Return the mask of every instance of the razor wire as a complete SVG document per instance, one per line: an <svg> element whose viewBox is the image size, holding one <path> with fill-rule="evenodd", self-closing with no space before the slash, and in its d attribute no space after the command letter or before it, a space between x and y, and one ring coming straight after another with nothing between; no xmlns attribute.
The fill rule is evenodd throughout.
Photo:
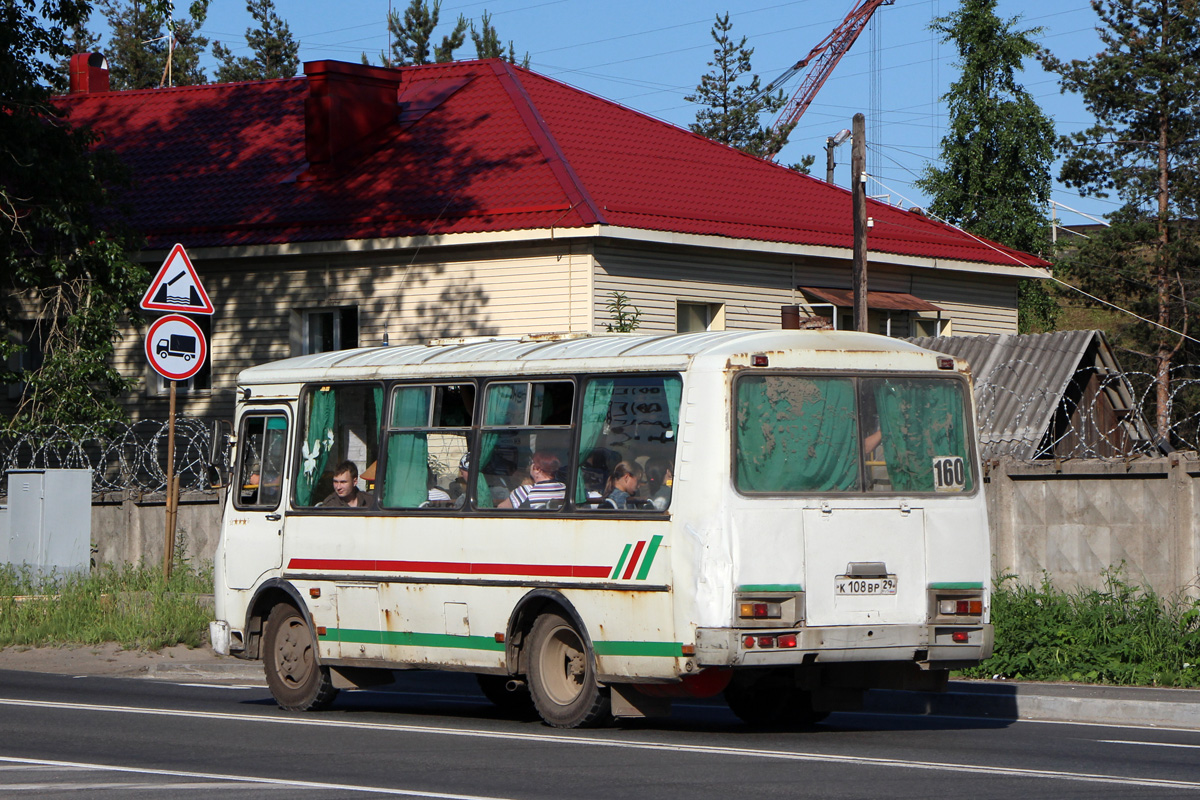
<svg viewBox="0 0 1200 800"><path fill-rule="evenodd" d="M142 420L137 422L55 426L20 432L0 432L0 467L3 471L27 469L92 469L92 494L120 493L145 494L165 493L166 488L169 441L169 423L163 420ZM175 425L175 473L179 478L180 492L211 492L209 455L211 438L211 422L199 418L177 417ZM227 452L218 453L218 468L226 468ZM0 485L0 493L7 493L7 485Z"/></svg>

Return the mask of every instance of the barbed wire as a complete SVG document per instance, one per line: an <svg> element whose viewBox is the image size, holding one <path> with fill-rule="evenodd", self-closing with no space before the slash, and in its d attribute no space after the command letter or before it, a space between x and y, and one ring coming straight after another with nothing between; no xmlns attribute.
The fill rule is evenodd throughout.
<svg viewBox="0 0 1200 800"><path fill-rule="evenodd" d="M123 492L145 494L165 493L169 429L168 422L160 420L143 420L133 423L114 423L49 427L20 432L0 432L0 470L33 469L92 469L92 494ZM175 431L175 472L179 477L181 491L212 491L208 466L212 423L201 418L177 417ZM227 453L221 452L219 458L223 468ZM7 485L0 485L0 494L7 493Z"/></svg>
<svg viewBox="0 0 1200 800"><path fill-rule="evenodd" d="M1031 461L1050 459L1107 459L1159 454L1165 449L1153 423L1157 406L1155 375L1145 372L1115 372L1089 367L1077 370L1064 387L1061 376L1056 380L1044 365L1016 358L997 365L974 383L979 446L983 459L1008 456ZM133 423L63 426L0 434L0 470L73 468L93 470L92 493L155 494L165 492L169 424L161 420L144 420ZM175 468L183 492L212 492L209 459L212 421L180 416L176 419ZM1172 369L1168 397L1176 413L1169 432L1169 445L1178 450L1200 450L1200 368L1183 364ZM228 449L218 452L218 468L228 475ZM4 481L0 481L0 496L8 491Z"/></svg>

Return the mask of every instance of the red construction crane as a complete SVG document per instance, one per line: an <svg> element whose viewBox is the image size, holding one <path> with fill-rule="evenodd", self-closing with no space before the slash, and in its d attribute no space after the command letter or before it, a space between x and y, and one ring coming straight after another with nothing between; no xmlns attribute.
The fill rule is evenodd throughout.
<svg viewBox="0 0 1200 800"><path fill-rule="evenodd" d="M763 89L760 97L770 94L812 63L813 67L807 72L780 115L773 125L771 130L780 130L794 125L805 112L836 65L853 44L874 13L880 6L893 4L895 0L861 0L849 13L840 25L818 44L802 59ZM768 157L773 159L777 153L773 153Z"/></svg>

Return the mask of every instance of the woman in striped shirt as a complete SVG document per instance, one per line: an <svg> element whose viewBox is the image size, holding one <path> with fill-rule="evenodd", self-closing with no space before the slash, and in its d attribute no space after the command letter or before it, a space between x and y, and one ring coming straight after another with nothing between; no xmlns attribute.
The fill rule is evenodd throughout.
<svg viewBox="0 0 1200 800"><path fill-rule="evenodd" d="M529 468L529 474L533 484L523 484L514 489L507 498L498 504L498 508L544 509L553 500L565 500L566 486L555 477L561 466L561 460L550 451L538 451L533 454Z"/></svg>

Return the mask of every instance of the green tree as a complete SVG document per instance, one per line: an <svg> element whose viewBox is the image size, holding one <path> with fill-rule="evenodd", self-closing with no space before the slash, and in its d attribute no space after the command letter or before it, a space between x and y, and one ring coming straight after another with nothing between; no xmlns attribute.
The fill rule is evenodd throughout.
<svg viewBox="0 0 1200 800"><path fill-rule="evenodd" d="M688 127L694 132L760 157L768 157L779 151L786 144L791 127L777 131L763 126L759 122L760 114L778 112L787 102L782 92L772 95L762 95L759 75L752 74L751 58L754 50L746 46L746 36L735 42L730 33L732 26L728 12L723 17L718 15L710 33L716 45L713 51L713 60L706 63L712 70L703 76L694 94L686 96L684 100L702 105L696 116L696 122ZM812 164L812 156L806 161Z"/></svg>
<svg viewBox="0 0 1200 800"><path fill-rule="evenodd" d="M514 64L518 64L515 54L515 48L512 40L509 41L507 54L501 43L496 29L491 22L491 16L485 9L481 16L481 31L477 31L472 21L470 28L470 34L476 50L476 54L479 59L496 58L502 58ZM520 63L521 68L529 68L530 58L527 51Z"/></svg>
<svg viewBox="0 0 1200 800"><path fill-rule="evenodd" d="M441 0L412 0L402 15L395 11L389 12L388 27L391 43L391 53L381 55L383 66L390 67L450 62L454 57L454 51L463 45L468 27L468 20L460 14L451 33L444 35L439 45L433 43L433 34L439 23Z"/></svg>
<svg viewBox="0 0 1200 800"><path fill-rule="evenodd" d="M1041 55L1043 66L1059 75L1063 90L1079 93L1096 124L1060 139L1057 145L1064 158L1059 180L1087 195L1106 197L1114 192L1124 205L1110 217L1111 226L1081 246L1067 264L1071 275L1086 290L1148 318L1152 324L1130 323L1125 332L1154 370L1157 432L1167 440L1172 419L1171 368L1184 346L1189 323L1200 271L1196 229L1200 178L1200 7L1192 0L1095 0L1092 4L1099 18L1098 30L1104 49L1089 59L1063 62L1047 52Z"/></svg>
<svg viewBox="0 0 1200 800"><path fill-rule="evenodd" d="M1050 199L1054 125L1018 79L1023 59L1038 52L1033 39L1042 29L1016 30L1019 18L1004 20L995 14L996 0L963 0L958 10L933 22L931 28L956 45L960 75L943 98L949 105L949 128L941 143L941 166L928 164L916 185L930 196L929 211L973 233L1026 252L1047 253L1049 244L1049 226L1045 211ZM1054 330L1058 308L1053 295L1039 281L1025 280L1018 286L1018 318L1021 332Z"/></svg>
<svg viewBox="0 0 1200 800"><path fill-rule="evenodd" d="M174 4L169 0L100 0L100 6L108 21L110 36L106 52L110 66L110 82L114 90L146 89L167 85L182 86L206 83L206 77L199 59L208 45L208 39L198 33L207 15L208 0L195 0L190 4L188 17L173 18Z"/></svg>
<svg viewBox="0 0 1200 800"><path fill-rule="evenodd" d="M246 28L246 40L254 56L234 56L231 50L218 41L214 42L213 53L220 64L216 74L217 82L251 81L294 77L299 67L298 45L291 33L288 24L277 15L273 0L247 0L246 6L253 19L259 24L259 28Z"/></svg>
<svg viewBox="0 0 1200 800"><path fill-rule="evenodd" d="M41 364L2 381L24 383L18 413L4 424L17 427L113 419L123 415L115 398L130 385L109 363L122 316L135 310L148 279L146 271L127 257L137 246L113 207L113 193L123 174L110 152L92 149L96 137L85 128L69 125L51 96L56 61L70 55L72 29L84 23L91 8L87 0L44 0L35 11L35 0L15 0L0 6L0 119L0 333L0 355L6 360L32 341L40 344Z"/></svg>

